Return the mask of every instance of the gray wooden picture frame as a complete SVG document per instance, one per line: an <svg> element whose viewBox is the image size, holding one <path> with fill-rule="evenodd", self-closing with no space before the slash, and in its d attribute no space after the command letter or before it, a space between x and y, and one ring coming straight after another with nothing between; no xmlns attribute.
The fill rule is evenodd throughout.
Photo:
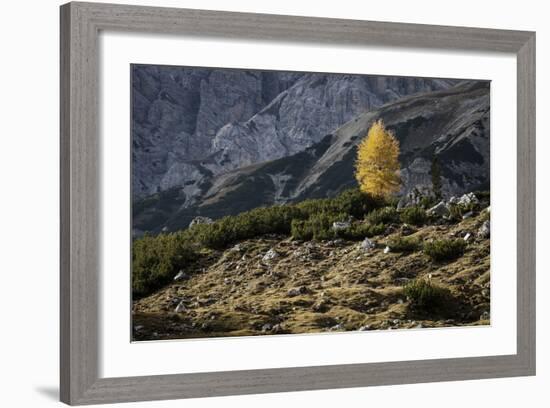
<svg viewBox="0 0 550 408"><path fill-rule="evenodd" d="M61 150L61 237L60 380L61 400L68 404L88 404L324 389L534 375L535 371L535 33L531 32L287 16L87 3L69 3L61 7L61 108L60 112ZM99 65L98 34L102 30L279 41L343 44L358 46L371 45L513 53L517 56L517 301L517 353L513 355L272 369L118 378L100 378L98 365L99 291L99 169L100 157L98 129L99 93L98 83Z"/></svg>

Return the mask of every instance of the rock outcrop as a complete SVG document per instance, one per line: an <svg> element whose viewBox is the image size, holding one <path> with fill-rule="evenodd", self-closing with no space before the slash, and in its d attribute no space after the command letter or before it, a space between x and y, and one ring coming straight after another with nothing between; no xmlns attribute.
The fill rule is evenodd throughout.
<svg viewBox="0 0 550 408"><path fill-rule="evenodd" d="M333 74L315 74L305 73L142 65L132 65L132 189L135 200L173 188L180 188L189 206L205 187L209 177L249 165L276 159L300 152L318 142L326 135L358 115L405 96L449 88L457 82L452 80Z"/></svg>

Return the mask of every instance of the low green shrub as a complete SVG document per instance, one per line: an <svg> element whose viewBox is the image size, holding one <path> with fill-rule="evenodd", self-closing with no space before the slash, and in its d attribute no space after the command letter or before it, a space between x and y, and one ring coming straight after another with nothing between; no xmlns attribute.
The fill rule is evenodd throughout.
<svg viewBox="0 0 550 408"><path fill-rule="evenodd" d="M490 211L487 211L487 209L484 209L484 210L480 212L480 216L479 216L478 220L482 222L485 221L490 220Z"/></svg>
<svg viewBox="0 0 550 408"><path fill-rule="evenodd" d="M315 239L319 240L332 238L336 235L332 229L333 221L341 221L351 217L361 217L382 205L384 201L361 192L357 189L350 189L333 198L306 200L300 203L258 208L233 216L227 216L211 224L200 224L192 228L197 242L206 247L216 249L222 249L240 240L248 239L267 234L276 234L291 235L295 238L303 240Z"/></svg>
<svg viewBox="0 0 550 408"><path fill-rule="evenodd" d="M211 224L200 224L192 227L190 230L192 230L194 235L193 239L202 246L212 249L222 249L226 247L236 240L238 236L245 236L247 232L252 233L250 225L241 225L241 228L237 227L234 219L228 219L221 219Z"/></svg>
<svg viewBox="0 0 550 408"><path fill-rule="evenodd" d="M451 297L451 293L449 289L438 285L434 283L429 279L425 278L417 278L407 284L403 289L403 294L408 298L411 303L411 306L422 309L428 310L440 307Z"/></svg>
<svg viewBox="0 0 550 408"><path fill-rule="evenodd" d="M372 225L383 224L387 224L394 223L399 221L399 212L393 207L387 206L382 208L376 209L367 214L366 218L364 219Z"/></svg>
<svg viewBox="0 0 550 408"><path fill-rule="evenodd" d="M439 202L437 198L433 196L422 196L418 205L424 209L428 209L434 206Z"/></svg>
<svg viewBox="0 0 550 408"><path fill-rule="evenodd" d="M399 202L401 198L402 197L396 196L391 196L386 198L385 197L383 205L391 207L397 208Z"/></svg>
<svg viewBox="0 0 550 408"><path fill-rule="evenodd" d="M146 236L134 241L132 245L132 289L133 295L138 297L146 295L159 288L170 281L177 273L180 269L184 268L197 259L197 251L183 233L174 233L170 234L161 234L156 237Z"/></svg>
<svg viewBox="0 0 550 408"><path fill-rule="evenodd" d="M453 220L454 221L461 221L464 214L468 213L466 212L474 211L478 209L478 205L474 204L475 203L471 203L467 205L463 204L450 204L448 207L450 212L449 219Z"/></svg>
<svg viewBox="0 0 550 408"><path fill-rule="evenodd" d="M306 221L302 220L293 220L291 224L291 234L292 238L296 240L307 241L313 239L314 232L310 225Z"/></svg>
<svg viewBox="0 0 550 408"><path fill-rule="evenodd" d="M416 251L419 247L419 243L418 239L411 237L404 237L398 236L400 237L395 237L389 240L388 240L387 244L393 252L411 252Z"/></svg>
<svg viewBox="0 0 550 408"><path fill-rule="evenodd" d="M413 206L415 207L408 207L404 209L400 212L400 218L403 223L419 226L423 225L427 221L428 217L425 210L421 207Z"/></svg>
<svg viewBox="0 0 550 408"><path fill-rule="evenodd" d="M233 216L227 216L218 220L211 224L198 224L190 229L196 241L207 248L218 249L222 249L238 241L255 237L267 234L280 234L287 235L291 233L291 224L292 220L301 219L305 216L300 209L291 205L286 206L261 207Z"/></svg>
<svg viewBox="0 0 550 408"><path fill-rule="evenodd" d="M454 204L449 204L448 207L450 212L449 217L450 220L454 221L458 221L462 219L463 211L463 210L460 205Z"/></svg>
<svg viewBox="0 0 550 408"><path fill-rule="evenodd" d="M362 192L357 189L350 189L343 192L334 198L316 199L309 199L293 205L301 211L305 218L309 218L309 216L321 213L336 214L345 214L357 218L361 218L371 211L384 205L383 200Z"/></svg>
<svg viewBox="0 0 550 408"><path fill-rule="evenodd" d="M372 237L384 233L387 227L383 224L375 224L375 225L368 223L354 223L349 228L342 230L336 231L335 233L338 237L350 240L362 240L366 237Z"/></svg>
<svg viewBox="0 0 550 408"><path fill-rule="evenodd" d="M307 220L293 220L291 224L291 234L294 239L303 240L309 240L313 239L318 240L327 240L335 238L337 236L337 232L332 227L334 222L344 219L346 215L338 214L319 213L311 215Z"/></svg>
<svg viewBox="0 0 550 408"><path fill-rule="evenodd" d="M436 261L452 260L462 256L467 245L463 239L441 239L443 240L438 240L424 244L424 252L431 258Z"/></svg>
<svg viewBox="0 0 550 408"><path fill-rule="evenodd" d="M480 201L484 202L484 201L488 203L490 200L490 191L488 190L478 190L473 192L474 194L478 199Z"/></svg>
<svg viewBox="0 0 550 408"><path fill-rule="evenodd" d="M489 205L489 198L488 194L484 194L479 191L476 195L480 201L478 202L471 202L468 204L449 204L450 215L449 218L454 221L461 221L464 214L465 214L471 211L476 212ZM484 198L479 198L477 195L478 194Z"/></svg>

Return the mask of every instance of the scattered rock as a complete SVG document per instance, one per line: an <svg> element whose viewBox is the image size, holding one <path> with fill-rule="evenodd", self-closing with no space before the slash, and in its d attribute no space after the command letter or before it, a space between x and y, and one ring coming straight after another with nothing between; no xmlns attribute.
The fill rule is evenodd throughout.
<svg viewBox="0 0 550 408"><path fill-rule="evenodd" d="M163 232L168 232L169 230L167 226L165 226L160 230Z"/></svg>
<svg viewBox="0 0 550 408"><path fill-rule="evenodd" d="M396 207L398 211L406 207L408 202L405 195L399 199L399 200Z"/></svg>
<svg viewBox="0 0 550 408"><path fill-rule="evenodd" d="M375 243L368 238L365 238L360 245L361 245L361 247L365 252L369 252L371 250L375 248Z"/></svg>
<svg viewBox="0 0 550 408"><path fill-rule="evenodd" d="M397 209L399 210L406 207L419 205L421 201L424 197L428 197L431 196L431 192L429 188L423 187L416 187L406 195L401 197L397 204Z"/></svg>
<svg viewBox="0 0 550 408"><path fill-rule="evenodd" d="M307 292L307 288L304 286L300 286L298 287L289 289L287 293L287 296L291 297L298 296L302 294L306 294Z"/></svg>
<svg viewBox="0 0 550 408"><path fill-rule="evenodd" d="M326 312L329 308L329 306L328 302L324 301L319 301L312 306L312 310L315 312L322 313Z"/></svg>
<svg viewBox="0 0 550 408"><path fill-rule="evenodd" d="M281 324L274 324L271 330L272 333L276 334L283 333L284 331L284 326Z"/></svg>
<svg viewBox="0 0 550 408"><path fill-rule="evenodd" d="M480 320L490 320L490 313L487 311L486 311L482 313L479 319Z"/></svg>
<svg viewBox="0 0 550 408"><path fill-rule="evenodd" d="M203 216L197 216L190 222L189 227L190 228L194 226L194 225L205 224L212 224L213 222L213 220L211 218Z"/></svg>
<svg viewBox="0 0 550 408"><path fill-rule="evenodd" d="M182 270L180 270L176 276L175 276L173 280L176 281L185 280L189 279L189 276Z"/></svg>
<svg viewBox="0 0 550 408"><path fill-rule="evenodd" d="M334 222L332 226L332 228L334 231L338 231L343 230L350 228L351 224L350 222L346 221L344 222Z"/></svg>
<svg viewBox="0 0 550 408"><path fill-rule="evenodd" d="M479 229L477 233L477 236L482 239L486 239L490 237L490 222L489 220L485 220Z"/></svg>
<svg viewBox="0 0 550 408"><path fill-rule="evenodd" d="M198 334L202 324L206 322L205 329L217 336L223 329L223 321L217 322L202 306L217 302L216 310L222 310L218 305L225 301L228 309L237 311L235 304L264 289L265 295L255 297L253 303L245 305L242 312L253 315L252 322L260 316L271 316L253 325L257 334L294 333L303 312L308 319L324 317L317 323L319 330L334 332L353 329L361 331L393 328L440 327L443 323L452 325L440 317L423 316L426 321L419 325L419 321L407 320L408 300L397 291L389 296L379 296L378 292L404 285L418 275L423 276L430 272L459 291L466 290L464 311L469 313L468 317L456 314L456 324L469 323L473 320L484 319L477 324L488 324L489 313L482 313L488 309L489 285L485 277L479 279L478 272L489 268L485 259L489 242L478 238L489 234L490 222L476 209L472 219L461 224L451 223L442 218L442 226L432 221L428 226L396 225L396 234L404 235L417 234L424 241L451 236L466 241L473 248L472 257L466 257L465 262L474 272L454 277L454 271L427 264L421 256L395 254L382 238L368 238L358 242L336 239L330 241L302 242L296 244L287 237L268 239L264 236L254 240L246 240L231 247L225 253L214 251L207 260L216 261L214 255L223 261L219 263L191 265L173 275L173 283L149 298L140 301L135 308L137 314L149 312L147 308L166 315L170 330L159 329L160 338L172 338L176 335L191 336ZM368 315L368 324L364 321L355 323L345 315L338 320L340 304ZM146 319L135 323L147 322L144 329L134 325L134 335L140 338L151 337L151 327ZM208 287L210 280L203 280L200 270L204 267L213 277L217 286ZM355 289L357 284L361 291L347 292L348 287ZM276 321L285 321L286 328L276 325ZM184 320L187 329L178 329ZM320 255L321 262L315 262L315 255ZM243 321L244 329L249 328L248 323ZM262 296L269 302L263 305ZM204 299L197 299L199 292Z"/></svg>
<svg viewBox="0 0 550 408"><path fill-rule="evenodd" d="M467 213L463 214L462 219L465 220L470 218L473 217L474 214L473 211L468 211Z"/></svg>
<svg viewBox="0 0 550 408"><path fill-rule="evenodd" d="M201 298L197 297L196 300L197 306L204 307L204 306L208 306L216 302L216 299L210 298Z"/></svg>
<svg viewBox="0 0 550 408"><path fill-rule="evenodd" d="M400 228L400 232L402 236L405 236L413 234L413 233L417 231L411 226L410 225L405 223Z"/></svg>
<svg viewBox="0 0 550 408"><path fill-rule="evenodd" d="M239 243L235 245L230 249L230 251L239 252L243 251L242 245Z"/></svg>
<svg viewBox="0 0 550 408"><path fill-rule="evenodd" d="M333 240L327 241L327 245L329 246L333 246L335 247L340 246L344 243L343 239L337 239Z"/></svg>
<svg viewBox="0 0 550 408"><path fill-rule="evenodd" d="M280 256L279 253L272 248L268 251L266 253L262 258L262 261L267 262L268 262L277 258Z"/></svg>
<svg viewBox="0 0 550 408"><path fill-rule="evenodd" d="M473 192L469 192L471 193L464 194L458 201L459 206L460 205L464 205L475 204L479 203L479 201Z"/></svg>
<svg viewBox="0 0 550 408"><path fill-rule="evenodd" d="M459 200L457 197L453 196L448 200L448 204L453 205L454 205L458 204Z"/></svg>
<svg viewBox="0 0 550 408"><path fill-rule="evenodd" d="M186 311L186 308L185 303L183 300L179 302L174 311L176 313L180 313Z"/></svg>
<svg viewBox="0 0 550 408"><path fill-rule="evenodd" d="M432 215L440 217L447 216L451 213L449 209L443 200L436 205L428 210L427 211L428 215Z"/></svg>

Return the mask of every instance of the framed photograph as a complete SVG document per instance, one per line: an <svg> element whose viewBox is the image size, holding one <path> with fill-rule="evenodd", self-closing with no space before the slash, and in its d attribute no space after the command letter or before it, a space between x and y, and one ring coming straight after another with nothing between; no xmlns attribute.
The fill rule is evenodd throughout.
<svg viewBox="0 0 550 408"><path fill-rule="evenodd" d="M61 7L61 401L73 405L535 375L535 33L531 32L87 3L69 3Z"/></svg>

